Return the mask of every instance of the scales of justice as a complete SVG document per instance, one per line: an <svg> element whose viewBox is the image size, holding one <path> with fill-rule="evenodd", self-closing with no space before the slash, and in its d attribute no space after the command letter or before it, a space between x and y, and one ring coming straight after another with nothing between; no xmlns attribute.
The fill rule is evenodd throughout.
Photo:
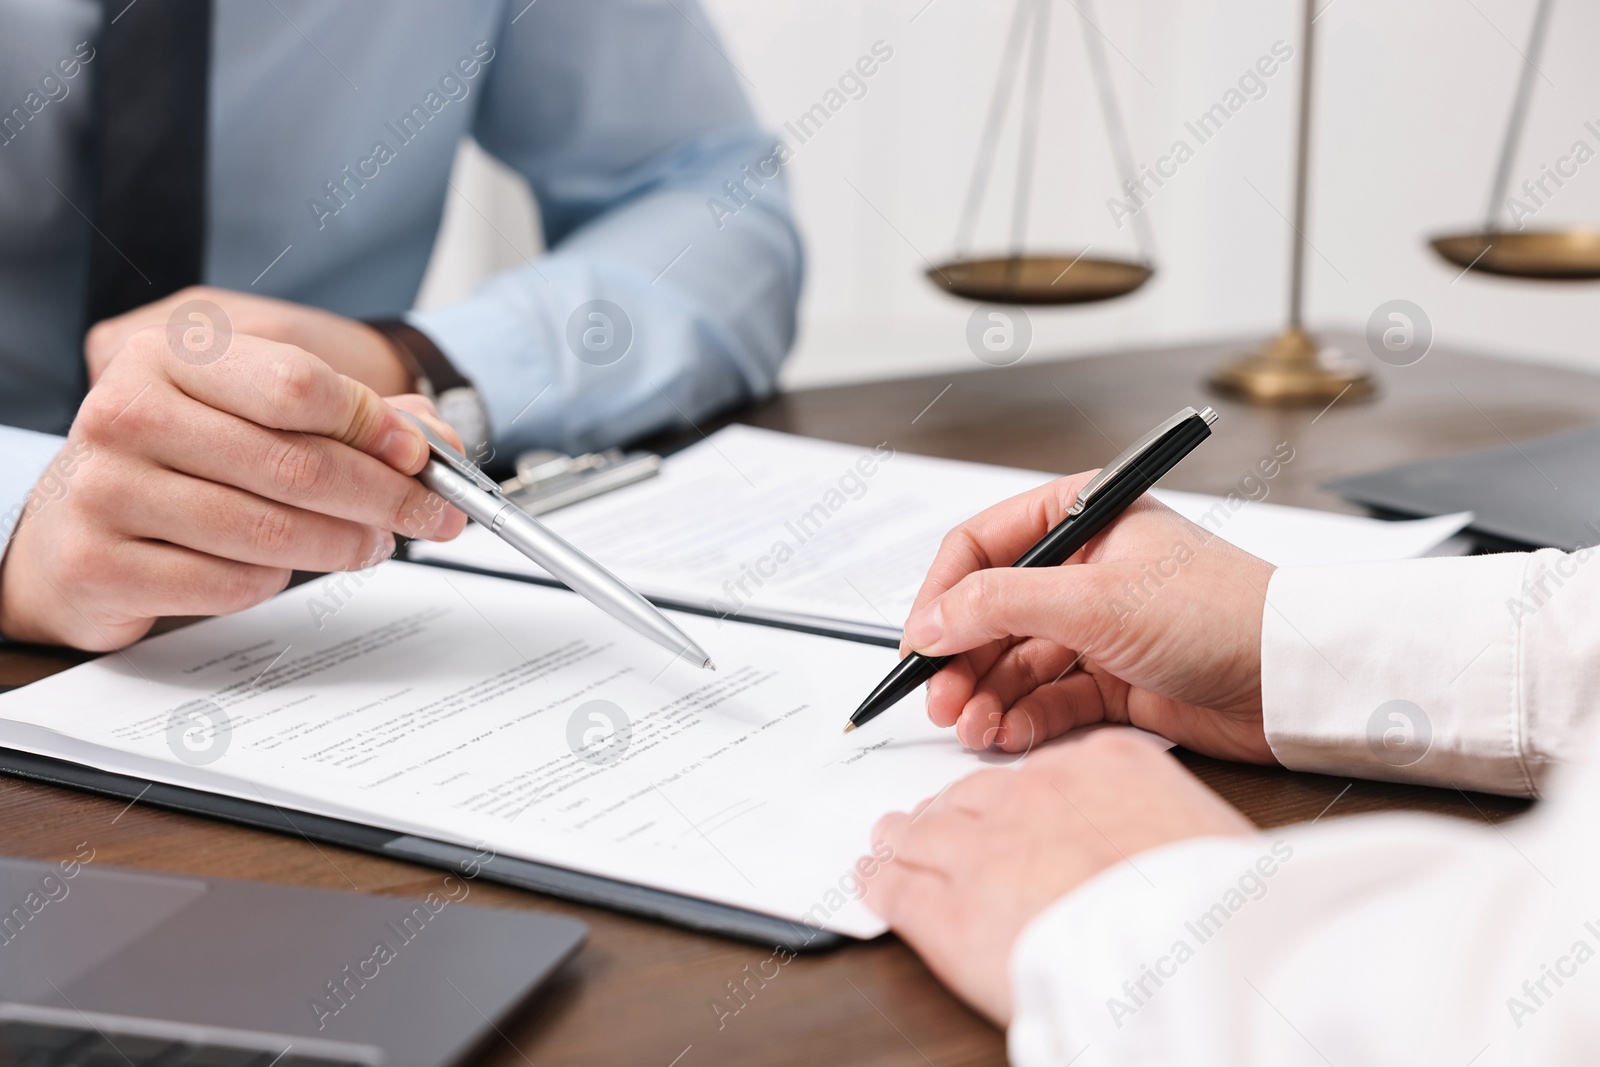
<svg viewBox="0 0 1600 1067"><path fill-rule="evenodd" d="M1114 299L1135 292L1155 274L1148 220L1142 211L1132 214L1136 258L1092 257L1085 253L1024 251L1041 114L1052 0L1017 0L958 224L953 258L926 271L929 281L954 296L999 305L1072 305ZM1286 328L1262 345L1213 370L1207 384L1222 395L1265 406L1323 405L1341 397L1352 400L1370 397L1376 389L1368 371L1324 348L1302 322L1317 0L1305 0L1302 20L1300 88L1295 146L1295 186ZM1430 240L1438 255L1466 272L1548 281L1600 280L1600 229L1585 227L1529 231L1502 228L1499 222L1532 92L1532 80L1549 25L1553 0L1538 1L1497 164L1483 228ZM969 253L1002 127L1027 50L1027 62L1008 253L974 258ZM1088 29L1081 35L1120 182L1129 189L1136 181L1134 158L1098 32ZM1086 23L1092 20L1091 0L1073 0Z"/></svg>

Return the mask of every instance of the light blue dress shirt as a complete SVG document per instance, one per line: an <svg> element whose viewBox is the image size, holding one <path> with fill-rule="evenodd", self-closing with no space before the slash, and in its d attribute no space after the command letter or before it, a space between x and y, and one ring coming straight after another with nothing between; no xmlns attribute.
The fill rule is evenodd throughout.
<svg viewBox="0 0 1600 1067"><path fill-rule="evenodd" d="M209 122L207 284L283 298L359 318L402 314L414 301L440 224L456 144L466 135L527 178L538 201L548 253L502 273L453 306L408 315L481 390L499 456L537 445L578 450L616 443L770 391L793 336L803 261L782 178L771 176L774 139L757 125L711 26L692 0L216 0ZM0 450L0 536L57 448L83 396L82 320L89 235L85 148L100 5L93 0L0 0Z"/></svg>

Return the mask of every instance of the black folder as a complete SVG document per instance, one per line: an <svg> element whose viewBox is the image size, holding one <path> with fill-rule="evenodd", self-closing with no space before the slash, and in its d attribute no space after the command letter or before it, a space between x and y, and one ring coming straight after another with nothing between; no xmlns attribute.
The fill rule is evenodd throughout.
<svg viewBox="0 0 1600 1067"><path fill-rule="evenodd" d="M1439 459L1414 463L1330 482L1325 486L1347 499L1389 513L1406 516L1430 516L1469 510L1475 515L1469 529L1483 536L1486 547L1504 549L1551 547L1572 551L1600 544L1600 423L1537 439Z"/></svg>

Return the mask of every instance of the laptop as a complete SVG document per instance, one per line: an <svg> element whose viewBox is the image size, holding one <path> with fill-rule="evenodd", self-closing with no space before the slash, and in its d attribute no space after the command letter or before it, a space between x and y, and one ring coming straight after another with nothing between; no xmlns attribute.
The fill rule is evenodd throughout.
<svg viewBox="0 0 1600 1067"><path fill-rule="evenodd" d="M444 876L428 898L383 897L223 879L179 877L101 866L86 847L77 859L53 862L0 858L0 1065L7 1067L444 1067L468 1057L513 1012L584 942L586 926L566 917L469 905L473 882L461 875Z"/></svg>

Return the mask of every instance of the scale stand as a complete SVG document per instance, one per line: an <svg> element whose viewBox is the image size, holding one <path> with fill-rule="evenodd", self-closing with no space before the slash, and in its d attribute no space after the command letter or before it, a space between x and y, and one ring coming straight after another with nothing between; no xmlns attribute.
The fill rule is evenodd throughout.
<svg viewBox="0 0 1600 1067"><path fill-rule="evenodd" d="M1305 0L1301 56L1303 62L1297 136L1296 180L1290 288L1287 328L1263 347L1215 370L1208 384L1222 395L1260 405L1293 406L1330 403L1341 396L1352 400L1368 398L1375 392L1371 376L1362 368L1339 358L1336 352L1324 349L1302 326L1309 145L1312 103L1315 0Z"/></svg>

